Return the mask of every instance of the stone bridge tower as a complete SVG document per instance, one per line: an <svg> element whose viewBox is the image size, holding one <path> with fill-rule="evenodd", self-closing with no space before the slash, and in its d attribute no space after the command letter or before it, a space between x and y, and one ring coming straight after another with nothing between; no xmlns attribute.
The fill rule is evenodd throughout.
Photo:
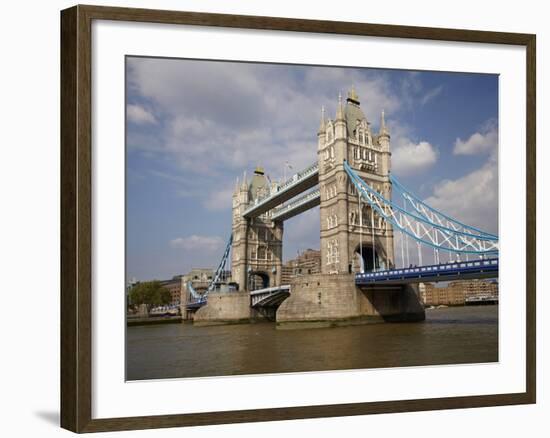
<svg viewBox="0 0 550 438"><path fill-rule="evenodd" d="M340 95L335 120L326 120L323 112L318 137L319 184L321 196L320 208L322 272L326 274L339 274L371 270L375 268L394 267L393 228L361 200L359 202L358 193L346 174L343 165L345 160L369 186L373 188L387 198L391 197L391 184L389 179L390 165L390 137L382 111L380 127L378 134L373 134L370 125L361 108L359 99L353 87L344 104Z"/></svg>
<svg viewBox="0 0 550 438"><path fill-rule="evenodd" d="M269 193L271 189L271 184L265 175L263 168L257 167L249 184L245 174L241 183L237 183L233 194L232 215L232 230L233 236L232 259L232 279L239 284L239 290L252 290L280 285L281 280L282 262L283 223L279 221L272 221L268 212L256 218L247 219L242 216L245 210L255 202Z"/></svg>

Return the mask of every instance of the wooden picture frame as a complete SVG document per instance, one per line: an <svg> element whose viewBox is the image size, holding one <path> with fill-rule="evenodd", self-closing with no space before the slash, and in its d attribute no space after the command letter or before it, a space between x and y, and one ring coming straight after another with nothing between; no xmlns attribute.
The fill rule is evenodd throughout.
<svg viewBox="0 0 550 438"><path fill-rule="evenodd" d="M373 414L535 403L536 399L536 178L535 140L536 136L536 39L535 35L510 33L326 21L266 17L89 6L76 6L61 12L61 426L75 432L91 432L295 419ZM92 158L91 154L92 108L91 73L92 69L92 20L106 20L301 32L478 43L525 46L526 50L526 69L527 87L525 91L526 107L527 183L526 290L526 391L522 393L373 402L169 415L92 419L92 412L92 213Z"/></svg>

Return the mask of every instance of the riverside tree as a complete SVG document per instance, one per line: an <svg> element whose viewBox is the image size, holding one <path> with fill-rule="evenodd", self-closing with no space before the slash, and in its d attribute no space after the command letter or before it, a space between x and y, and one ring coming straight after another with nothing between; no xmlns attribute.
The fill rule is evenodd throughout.
<svg viewBox="0 0 550 438"><path fill-rule="evenodd" d="M156 280L152 281L142 282L135 285L130 292L130 300L133 305L138 305L145 304L148 310L154 307L170 304L171 300L171 294L169 290L162 286L160 282Z"/></svg>

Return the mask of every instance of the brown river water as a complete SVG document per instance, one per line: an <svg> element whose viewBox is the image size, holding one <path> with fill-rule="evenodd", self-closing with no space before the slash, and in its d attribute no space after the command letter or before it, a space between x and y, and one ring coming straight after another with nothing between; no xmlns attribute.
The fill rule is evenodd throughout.
<svg viewBox="0 0 550 438"><path fill-rule="evenodd" d="M262 323L204 327L195 327L191 324L171 324L127 327L127 380L195 377L351 369L493 362L498 361L498 305L483 306L453 307L426 310L426 321L421 323L385 323L333 328L294 330L277 330L274 323Z"/></svg>

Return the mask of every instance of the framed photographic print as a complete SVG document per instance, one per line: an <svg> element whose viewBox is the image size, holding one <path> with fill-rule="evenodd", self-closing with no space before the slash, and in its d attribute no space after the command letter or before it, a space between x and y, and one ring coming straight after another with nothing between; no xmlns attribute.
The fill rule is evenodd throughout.
<svg viewBox="0 0 550 438"><path fill-rule="evenodd" d="M61 217L61 416L62 427L78 432L121 430L535 403L535 36L526 34L87 6L76 6L61 12L61 148L62 152Z"/></svg>

